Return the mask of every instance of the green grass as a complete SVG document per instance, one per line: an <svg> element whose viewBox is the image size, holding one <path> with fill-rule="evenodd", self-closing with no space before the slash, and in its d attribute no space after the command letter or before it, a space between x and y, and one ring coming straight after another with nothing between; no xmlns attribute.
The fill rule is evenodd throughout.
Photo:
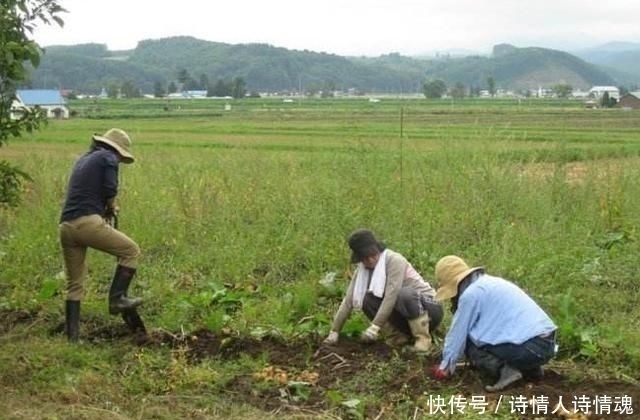
<svg viewBox="0 0 640 420"><path fill-rule="evenodd" d="M121 167L121 228L141 244L144 256L131 294L144 296L147 324L170 331L230 328L250 335L275 329L286 336L326 333L350 271L345 237L356 227L371 227L390 247L404 253L429 280L437 259L452 252L520 284L548 311L561 328L562 358L587 359L595 366L613 366L620 374L634 376L640 367L640 315L636 273L640 208L638 114L616 110L585 110L577 102L475 100L451 102L385 98L373 105L364 99L283 102L277 99L233 101L231 111L223 111L224 102L174 101L166 112L162 101L71 102L80 117L66 121L53 121L42 131L0 148L0 157L18 165L33 177L20 208L0 211L0 308L24 308L36 311L42 319L62 319L64 284L56 226L70 165L88 147L91 134L120 126L132 135L137 163ZM0 358L3 374L0 402L17 418L213 418L217 416L260 418L264 415L249 407L235 407L219 395L226 378L247 367L212 363L190 366L175 351L103 346L68 347L61 337L48 337L44 320L0 334ZM96 319L108 320L104 302L114 259L94 252L88 256L91 269L83 311ZM380 387L393 368L384 366L370 386ZM333 291L325 289L318 281L333 273L338 283ZM398 417L413 415L413 407L406 406ZM356 316L346 330L364 325ZM340 392L350 398L348 385Z"/></svg>

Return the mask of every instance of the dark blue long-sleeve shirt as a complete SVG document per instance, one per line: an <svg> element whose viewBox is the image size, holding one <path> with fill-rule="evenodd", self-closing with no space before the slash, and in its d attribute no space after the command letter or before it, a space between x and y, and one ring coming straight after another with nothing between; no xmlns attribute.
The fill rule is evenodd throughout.
<svg viewBox="0 0 640 420"><path fill-rule="evenodd" d="M118 191L118 168L119 160L115 152L101 147L90 151L78 159L73 168L69 181L66 198L60 220L61 222L73 220L79 217L93 214L104 215L107 201L116 196Z"/></svg>

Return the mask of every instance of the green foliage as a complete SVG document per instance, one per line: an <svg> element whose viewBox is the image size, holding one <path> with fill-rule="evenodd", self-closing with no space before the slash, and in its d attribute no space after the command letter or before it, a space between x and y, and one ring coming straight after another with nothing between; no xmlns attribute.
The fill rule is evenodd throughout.
<svg viewBox="0 0 640 420"><path fill-rule="evenodd" d="M607 69L613 77L621 83L631 86L638 85L637 75L640 74L640 49L637 44L631 44L626 47L621 49L614 48L610 49L605 46L599 49L595 48L584 50L578 53L578 56L589 62Z"/></svg>
<svg viewBox="0 0 640 420"><path fill-rule="evenodd" d="M586 358L593 360L597 359L599 355L598 334L598 330L597 326L590 326L582 325L575 299L573 298L571 288L565 293L559 296L558 309L556 313L556 322L558 326L560 349L560 354L565 356Z"/></svg>
<svg viewBox="0 0 640 420"><path fill-rule="evenodd" d="M11 0L4 3L0 12L0 25L3 29L0 39L0 148L10 136L18 137L23 130L30 131L37 127L41 116L38 112L27 112L20 118L12 118L11 109L15 96L16 88L28 78L27 62L36 68L40 63L40 50L38 45L28 37L39 21L47 24L52 20L61 25L61 21L57 14L65 11L53 0Z"/></svg>
<svg viewBox="0 0 640 420"><path fill-rule="evenodd" d="M345 412L345 417L349 419L364 419L365 415L364 414L365 406L360 399L350 399L341 402L341 406L342 406Z"/></svg>
<svg viewBox="0 0 640 420"><path fill-rule="evenodd" d="M560 84L554 85L552 88L553 91L558 97L563 98L567 98L572 93L573 89L573 87L569 84L563 83L565 84Z"/></svg>
<svg viewBox="0 0 640 420"><path fill-rule="evenodd" d="M496 85L495 80L493 76L489 76L487 79L487 88L491 96L494 96L496 92Z"/></svg>
<svg viewBox="0 0 640 420"><path fill-rule="evenodd" d="M207 96L224 97L232 97L237 99L245 97L246 91L246 84L243 78L239 77L235 77L227 80L220 79L213 85L207 86Z"/></svg>
<svg viewBox="0 0 640 420"><path fill-rule="evenodd" d="M444 81L440 80L433 80L424 83L423 88L423 93L426 98L432 99L436 99L441 98L446 91L447 87Z"/></svg>
<svg viewBox="0 0 640 420"><path fill-rule="evenodd" d="M16 88L28 79L27 62L36 68L40 63L40 48L29 36L39 22L47 24L53 21L62 26L62 21L58 15L64 11L55 0L9 0L2 3L0 10L0 25L2 29L0 37L0 148L12 137L19 137L23 131L30 132L39 128L44 117L40 110L22 110L19 117L13 116L12 107L15 97ZM23 181L31 179L26 173L2 160L0 164L0 204L15 206L19 200Z"/></svg>
<svg viewBox="0 0 640 420"><path fill-rule="evenodd" d="M463 98L467 96L467 92L466 88L464 84L460 82L457 82L451 89L450 87L449 94L450 96L455 99L459 99Z"/></svg>
<svg viewBox="0 0 640 420"><path fill-rule="evenodd" d="M38 299L42 301L49 300L59 293L60 289L58 280L53 279L48 279L43 282L40 291L38 295Z"/></svg>
<svg viewBox="0 0 640 420"><path fill-rule="evenodd" d="M120 88L120 95L125 98L138 98L142 96L140 89L137 87L135 85L132 81L128 80L124 82Z"/></svg>
<svg viewBox="0 0 640 420"><path fill-rule="evenodd" d="M614 107L617 102L616 98L610 96L608 92L606 91L605 91L599 101L601 107L606 108L610 108Z"/></svg>
<svg viewBox="0 0 640 420"><path fill-rule="evenodd" d="M361 92L420 93L425 75L430 80L443 80L449 87L459 82L467 86L478 88L486 85L488 75L492 75L499 86L505 89L523 90L565 82L577 87L587 88L595 84L614 84L612 77L600 69L564 52L538 48L513 48L503 54L488 57L474 56L460 58L434 59L404 57L397 54L389 54L374 58L362 57L346 57L308 51L294 51L263 44L234 45L205 41L189 37L171 37L157 40L143 40L131 51L103 52L84 45L48 48L40 67L33 72L33 83L40 85L46 81L51 84L70 87L79 92L98 94L101 88L111 83L121 84L129 80L144 93L154 93L154 83L158 81L165 86L174 81L184 87L212 90L218 80L243 79L248 91L298 92L309 96L320 91L356 89ZM210 82L205 85L200 75L204 75ZM182 70L187 72L187 79L179 75ZM569 80L565 80L568 74L575 75Z"/></svg>
<svg viewBox="0 0 640 420"><path fill-rule="evenodd" d="M165 319L169 322L171 327L180 329L189 328L201 322L213 331L218 331L228 324L234 314L242 309L244 299L247 299L247 294L240 291L231 290L214 282L210 282L203 285L197 290L190 289L185 292L179 293L175 296L175 307L169 308L165 308Z"/></svg>
<svg viewBox="0 0 640 420"><path fill-rule="evenodd" d="M5 161L0 161L0 205L4 205L14 207L20 203L25 181L32 181L32 178L25 172Z"/></svg>

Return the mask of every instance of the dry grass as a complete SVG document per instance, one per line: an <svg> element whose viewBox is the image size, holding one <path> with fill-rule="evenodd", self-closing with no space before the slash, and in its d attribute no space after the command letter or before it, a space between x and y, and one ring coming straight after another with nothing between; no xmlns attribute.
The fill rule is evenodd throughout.
<svg viewBox="0 0 640 420"><path fill-rule="evenodd" d="M560 176L567 183L571 185L580 184L591 178L595 180L602 180L609 177L617 177L624 173L626 169L634 169L640 166L640 158L636 157L628 158L612 158L588 161L571 162L562 164L545 162L541 162L524 164L518 164L514 169L518 176L525 177L535 180L548 180L555 176Z"/></svg>

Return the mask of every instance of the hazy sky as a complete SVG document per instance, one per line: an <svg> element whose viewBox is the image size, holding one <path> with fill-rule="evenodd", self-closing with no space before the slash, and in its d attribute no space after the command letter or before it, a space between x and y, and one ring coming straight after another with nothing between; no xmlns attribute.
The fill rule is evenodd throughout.
<svg viewBox="0 0 640 420"><path fill-rule="evenodd" d="M110 50L135 48L139 40L185 35L205 40L234 44L243 43L264 43L291 49L332 53L342 55L361 55L374 56L395 52L407 55L455 49L465 49L488 53L496 43L508 42L520 47L536 46L569 50L614 41L640 42L640 0L327 0L181 0L177 1L149 0L60 0L59 4L69 11L63 15L65 27L40 26L33 35L40 46L91 43L107 44Z"/></svg>

